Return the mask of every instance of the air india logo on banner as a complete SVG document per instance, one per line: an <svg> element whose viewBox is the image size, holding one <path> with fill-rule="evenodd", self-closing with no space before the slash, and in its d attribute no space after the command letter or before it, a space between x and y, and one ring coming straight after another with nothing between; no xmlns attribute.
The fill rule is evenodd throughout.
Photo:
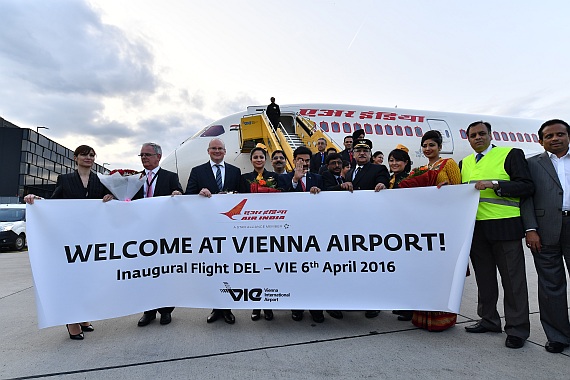
<svg viewBox="0 0 570 380"><path fill-rule="evenodd" d="M285 220L285 215L288 210L278 209L252 210L244 210L245 205L248 198L244 199L231 209L229 211L220 213L220 214L224 215L233 220L248 221L258 221L281 220Z"/></svg>

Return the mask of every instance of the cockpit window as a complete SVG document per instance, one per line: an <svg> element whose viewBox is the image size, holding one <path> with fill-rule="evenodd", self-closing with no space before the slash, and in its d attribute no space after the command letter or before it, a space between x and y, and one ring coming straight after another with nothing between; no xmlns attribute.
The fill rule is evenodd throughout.
<svg viewBox="0 0 570 380"><path fill-rule="evenodd" d="M225 133L224 127L221 125L212 125L203 131L200 135L200 137L213 137L221 135Z"/></svg>

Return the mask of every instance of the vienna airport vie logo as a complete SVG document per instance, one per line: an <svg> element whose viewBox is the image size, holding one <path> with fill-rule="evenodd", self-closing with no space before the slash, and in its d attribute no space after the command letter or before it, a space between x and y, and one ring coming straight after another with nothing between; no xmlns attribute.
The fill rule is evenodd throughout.
<svg viewBox="0 0 570 380"><path fill-rule="evenodd" d="M235 302L241 301L261 301L262 297L263 289L260 288L246 289L231 288L228 282L223 282L225 287L225 288L220 289L220 292L229 294Z"/></svg>
<svg viewBox="0 0 570 380"><path fill-rule="evenodd" d="M232 220L247 221L260 221L281 220L285 220L286 214L288 210L278 209L252 210L244 210L245 205L248 198L244 199L231 209L229 211L220 213L221 214L226 216Z"/></svg>

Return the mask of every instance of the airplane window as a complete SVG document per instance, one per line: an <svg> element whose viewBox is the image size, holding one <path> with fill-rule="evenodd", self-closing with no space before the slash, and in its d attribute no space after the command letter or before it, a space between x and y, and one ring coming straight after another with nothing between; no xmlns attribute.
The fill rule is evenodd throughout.
<svg viewBox="0 0 570 380"><path fill-rule="evenodd" d="M329 127L328 122L322 121L320 123L320 127L324 132L328 132L329 131Z"/></svg>
<svg viewBox="0 0 570 380"><path fill-rule="evenodd" d="M511 141L515 142L516 140L514 133L510 132L509 133L509 137Z"/></svg>
<svg viewBox="0 0 570 380"><path fill-rule="evenodd" d="M464 129L460 129L460 135L462 139L467 139L467 135L465 130Z"/></svg>
<svg viewBox="0 0 570 380"><path fill-rule="evenodd" d="M505 132L501 132L501 136L503 141L508 141L508 137L506 133Z"/></svg>
<svg viewBox="0 0 570 380"><path fill-rule="evenodd" d="M531 142L531 139L529 134L527 132L526 134L525 132L524 137L526 141L527 142Z"/></svg>
<svg viewBox="0 0 570 380"><path fill-rule="evenodd" d="M404 129L406 136L411 136L413 135L412 130L409 126L405 126Z"/></svg>
<svg viewBox="0 0 570 380"><path fill-rule="evenodd" d="M375 133L378 135L383 135L383 130L381 125L379 124L375 124Z"/></svg>
<svg viewBox="0 0 570 380"><path fill-rule="evenodd" d="M500 136L498 132L494 131L493 134L493 138L498 141L502 140L501 139Z"/></svg>
<svg viewBox="0 0 570 380"><path fill-rule="evenodd" d="M353 126L355 131L358 130L362 129L362 125L359 123L354 123ZM366 134L366 131L365 132Z"/></svg>
<svg viewBox="0 0 570 380"><path fill-rule="evenodd" d="M539 141L539 140L536 134L533 133L531 136L532 136L532 140L536 143L540 142Z"/></svg>
<svg viewBox="0 0 570 380"><path fill-rule="evenodd" d="M421 137L423 136L423 132L421 128L422 127L416 126L414 129L415 133L417 137Z"/></svg>
<svg viewBox="0 0 570 380"><path fill-rule="evenodd" d="M524 142L524 141L523 137L521 133L517 133L516 135L519 142Z"/></svg>
<svg viewBox="0 0 570 380"><path fill-rule="evenodd" d="M340 126L338 122L332 122L331 124L332 132L337 133L341 132L340 131Z"/></svg>
<svg viewBox="0 0 570 380"><path fill-rule="evenodd" d="M397 125L395 126L394 126L396 133L396 135L401 136L403 135L403 131L401 126Z"/></svg>
<svg viewBox="0 0 570 380"><path fill-rule="evenodd" d="M344 133L347 133L348 134L352 132L351 127L351 126L348 122L344 122L343 125L343 129Z"/></svg>
<svg viewBox="0 0 570 380"><path fill-rule="evenodd" d="M203 131L200 137L212 137L219 136L225 133L225 128L221 125L212 125Z"/></svg>
<svg viewBox="0 0 570 380"><path fill-rule="evenodd" d="M393 135L393 131L392 126L391 126L387 124L385 126L386 134L389 135Z"/></svg>
<svg viewBox="0 0 570 380"><path fill-rule="evenodd" d="M372 132L372 128L371 124L366 123L365 125L364 123L364 127L365 133L370 134L374 133Z"/></svg>

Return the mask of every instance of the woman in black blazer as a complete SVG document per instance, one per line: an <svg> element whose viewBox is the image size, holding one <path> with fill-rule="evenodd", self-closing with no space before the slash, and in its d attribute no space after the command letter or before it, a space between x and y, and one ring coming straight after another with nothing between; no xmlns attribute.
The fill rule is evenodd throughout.
<svg viewBox="0 0 570 380"><path fill-rule="evenodd" d="M106 202L114 198L109 191L100 181L97 175L91 171L96 155L94 149L87 145L80 145L74 152L74 159L78 168L74 172L66 174L62 174L58 176L55 190L51 198L56 199L102 199ZM83 322L66 325L70 339L77 340L81 340L85 338L83 332L95 330L90 322ZM33 194L29 194L24 197L26 203L33 204L35 199L43 199Z"/></svg>
<svg viewBox="0 0 570 380"><path fill-rule="evenodd" d="M240 193L279 192L276 188L278 175L265 169L267 154L266 150L258 146L253 149L250 153L250 158L254 171L247 173L241 175ZM261 309L256 309L252 311L251 319L255 321L261 318ZM265 320L273 320L273 311L270 309L263 309Z"/></svg>

